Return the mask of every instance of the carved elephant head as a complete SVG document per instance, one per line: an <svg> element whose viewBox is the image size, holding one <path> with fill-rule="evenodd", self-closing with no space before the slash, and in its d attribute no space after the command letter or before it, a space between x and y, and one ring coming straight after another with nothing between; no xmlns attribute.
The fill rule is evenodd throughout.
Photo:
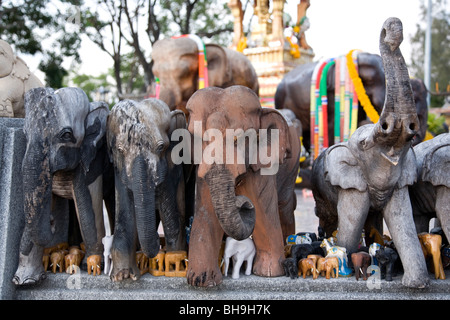
<svg viewBox="0 0 450 320"><path fill-rule="evenodd" d="M159 98L168 104L171 110L175 108L183 109L189 99L198 88L198 76L199 64L198 47L195 41L186 37L159 40L155 43L152 50L153 68L153 73L159 78L161 85ZM234 84L247 86L257 92L259 88L256 74L249 60L242 54L226 48L213 44L206 44L205 46L209 81L209 86L221 87L224 88Z"/></svg>

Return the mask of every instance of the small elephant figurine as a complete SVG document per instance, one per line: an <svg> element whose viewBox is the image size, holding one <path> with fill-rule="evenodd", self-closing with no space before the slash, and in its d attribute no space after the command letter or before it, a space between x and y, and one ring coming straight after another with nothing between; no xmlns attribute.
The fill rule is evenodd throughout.
<svg viewBox="0 0 450 320"><path fill-rule="evenodd" d="M305 279L307 275L312 274L313 278L313 279L317 279L318 276L318 272L316 268L316 265L313 259L309 258L304 258L299 261L298 265L299 275L303 273L303 278Z"/></svg>
<svg viewBox="0 0 450 320"><path fill-rule="evenodd" d="M63 272L64 268L64 257L65 255L63 251L54 251L50 256L50 260L51 262L50 267L52 267L52 272L56 274L57 268L59 268L59 272Z"/></svg>
<svg viewBox="0 0 450 320"><path fill-rule="evenodd" d="M230 258L234 259L233 260L233 264L232 279L238 279L239 275L240 269L244 261L248 262L247 263L245 273L245 275L250 275L252 270L253 260L255 256L256 252L255 246L252 239L248 238L240 241L234 239L230 237L227 237L225 245L224 258L225 267L224 268L224 273L225 277L228 273L229 263Z"/></svg>
<svg viewBox="0 0 450 320"><path fill-rule="evenodd" d="M90 275L92 271L92 273L94 276L102 274L101 273L101 266L100 268L101 260L101 256L99 255L92 255L87 258L87 264L88 274Z"/></svg>
<svg viewBox="0 0 450 320"><path fill-rule="evenodd" d="M184 277L186 276L186 272L188 265L188 259L187 252L185 251L171 251L165 253L165 276L168 277ZM171 267L173 264L175 267L173 270ZM183 261L184 263L184 269L182 266Z"/></svg>
<svg viewBox="0 0 450 320"><path fill-rule="evenodd" d="M22 59L15 55L10 45L5 41L0 39L0 117L8 117L25 118L24 102L24 94L29 90L36 87L43 87L43 85L39 79L31 72L26 64Z"/></svg>
<svg viewBox="0 0 450 320"><path fill-rule="evenodd" d="M107 235L102 239L102 243L104 247L104 253L103 251L104 261L104 274L109 275L110 275L112 268L112 263L111 250L112 244L114 237L113 235Z"/></svg>
<svg viewBox="0 0 450 320"><path fill-rule="evenodd" d="M420 243L421 243L423 252L426 259L431 258L433 265L433 272L435 275L435 279L440 279L444 280L446 278L444 272L443 265L441 257L441 251L442 237L437 234L423 233L419 233L418 235Z"/></svg>
<svg viewBox="0 0 450 320"><path fill-rule="evenodd" d="M79 253L70 253L69 251L69 254L65 255L65 261L66 273L73 274L73 273L77 273L77 271L81 263L81 254Z"/></svg>
<svg viewBox="0 0 450 320"><path fill-rule="evenodd" d="M142 251L138 251L136 254L136 263L138 267L140 270L140 274L142 275L146 273L148 271L149 267L149 259Z"/></svg>
<svg viewBox="0 0 450 320"><path fill-rule="evenodd" d="M326 257L337 257L339 262L339 274L344 277L349 276L351 275L352 271L348 266L347 249L344 247L333 245L331 245L329 240L325 239L321 242L321 247L325 249L326 253Z"/></svg>
<svg viewBox="0 0 450 320"><path fill-rule="evenodd" d="M298 278L299 275L298 264L296 259L291 257L289 257L284 260L283 259L282 265L286 276L291 278L292 279Z"/></svg>
<svg viewBox="0 0 450 320"><path fill-rule="evenodd" d="M392 281L392 276L395 276L395 272L394 267L395 263L398 258L398 254L397 253L394 249L387 247L380 247L380 249L376 251L376 252L375 256L379 264L381 271L381 279L385 278L386 281Z"/></svg>
<svg viewBox="0 0 450 320"><path fill-rule="evenodd" d="M356 281L357 280L358 281L361 275L363 276L363 280L367 280L367 270L368 268L371 264L371 256L366 252L361 251L361 252L352 253L351 256L351 260L354 268Z"/></svg>
<svg viewBox="0 0 450 320"><path fill-rule="evenodd" d="M339 265L339 261L337 257L322 257L317 260L317 273L322 275L323 276L325 272L325 275L326 279L330 279L330 276L336 278L338 277L340 268Z"/></svg>
<svg viewBox="0 0 450 320"><path fill-rule="evenodd" d="M149 273L154 276L164 276L165 274L164 268L165 258L165 252L164 250L160 250L156 256L152 258L149 258Z"/></svg>

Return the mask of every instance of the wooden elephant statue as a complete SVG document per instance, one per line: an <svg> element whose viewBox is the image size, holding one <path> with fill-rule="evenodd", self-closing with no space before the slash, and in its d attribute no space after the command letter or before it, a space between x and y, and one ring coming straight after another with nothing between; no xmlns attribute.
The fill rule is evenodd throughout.
<svg viewBox="0 0 450 320"><path fill-rule="evenodd" d="M354 268L356 281L357 280L358 281L361 275L363 276L363 280L367 280L367 270L368 268L371 264L371 256L366 252L361 251L361 252L352 253L351 256L351 260Z"/></svg>
<svg viewBox="0 0 450 320"><path fill-rule="evenodd" d="M317 264L317 272L323 276L325 272L325 275L326 279L330 279L330 276L334 278L337 278L339 274L339 261L337 257L327 257L323 258L323 257L318 259Z"/></svg>
<svg viewBox="0 0 450 320"><path fill-rule="evenodd" d="M81 252L79 253L77 253L73 252L66 255L65 256L65 261L66 273L73 274L73 273L77 273L77 269L78 270L82 260L82 256Z"/></svg>
<svg viewBox="0 0 450 320"><path fill-rule="evenodd" d="M64 256L65 256L63 251L54 251L50 256L50 263L51 261L50 267L52 268L52 272L56 274L57 268L59 268L59 272L63 272L64 268Z"/></svg>
<svg viewBox="0 0 450 320"><path fill-rule="evenodd" d="M165 274L164 268L165 258L165 252L166 251L160 250L156 256L152 258L149 258L149 273L154 276L164 276Z"/></svg>
<svg viewBox="0 0 450 320"><path fill-rule="evenodd" d="M433 269L435 275L435 279L440 279L444 280L446 278L444 272L443 265L441 257L441 251L442 237L437 234L423 233L419 233L418 235L426 261L431 258L432 259Z"/></svg>
<svg viewBox="0 0 450 320"><path fill-rule="evenodd" d="M100 268L101 260L101 256L99 255L92 255L87 258L87 264L88 274L90 275L92 271L92 273L94 276L102 274L101 273L101 266Z"/></svg>
<svg viewBox="0 0 450 320"><path fill-rule="evenodd" d="M187 252L185 251L173 251L169 252L166 252L165 257L165 276L170 277L184 277L186 276L186 272L188 265L188 259ZM184 261L184 268L182 265ZM175 268L171 268L171 266L174 266Z"/></svg>
<svg viewBox="0 0 450 320"><path fill-rule="evenodd" d="M305 279L307 275L308 275L312 274L313 278L313 279L317 279L318 275L318 272L316 268L316 265L313 259L309 258L302 258L298 263L298 265L299 275L303 274L303 278Z"/></svg>

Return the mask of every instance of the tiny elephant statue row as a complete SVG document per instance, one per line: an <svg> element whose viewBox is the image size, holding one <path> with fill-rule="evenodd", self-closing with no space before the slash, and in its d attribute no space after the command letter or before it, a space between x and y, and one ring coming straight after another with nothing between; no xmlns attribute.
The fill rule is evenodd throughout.
<svg viewBox="0 0 450 320"><path fill-rule="evenodd" d="M140 270L141 275L148 271L151 275L155 276L178 277L185 277L188 264L188 257L186 251L173 251L165 252L164 250L160 250L156 256L149 258L141 251L136 253L136 261L137 265Z"/></svg>

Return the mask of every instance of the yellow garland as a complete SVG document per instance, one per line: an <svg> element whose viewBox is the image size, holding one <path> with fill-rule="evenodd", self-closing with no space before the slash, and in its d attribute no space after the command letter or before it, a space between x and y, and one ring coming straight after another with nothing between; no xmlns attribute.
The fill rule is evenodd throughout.
<svg viewBox="0 0 450 320"><path fill-rule="evenodd" d="M286 38L289 43L291 48L290 50L290 54L291 54L293 58L298 59L296 58L300 58L300 52L298 44L294 44L289 37L286 37Z"/></svg>
<svg viewBox="0 0 450 320"><path fill-rule="evenodd" d="M366 114L373 123L378 122L379 118L378 112L376 111L367 95L363 85L362 81L359 76L355 65L353 61L353 52L356 50L351 50L346 56L349 75L352 80L358 98Z"/></svg>
<svg viewBox="0 0 450 320"><path fill-rule="evenodd" d="M236 51L237 50L239 52L243 52L244 50L247 46L247 39L246 37L242 37L242 39L241 37L238 43Z"/></svg>

